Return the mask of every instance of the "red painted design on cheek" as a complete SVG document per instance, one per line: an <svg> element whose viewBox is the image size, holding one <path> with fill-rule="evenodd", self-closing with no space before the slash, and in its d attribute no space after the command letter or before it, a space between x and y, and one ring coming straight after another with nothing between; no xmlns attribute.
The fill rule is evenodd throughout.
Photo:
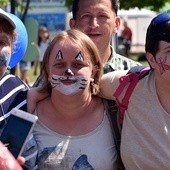
<svg viewBox="0 0 170 170"><path fill-rule="evenodd" d="M157 62L158 66L159 66L160 74L163 74L166 70L170 70L170 66L166 64L167 58L167 56L163 58L159 58L159 62Z"/></svg>

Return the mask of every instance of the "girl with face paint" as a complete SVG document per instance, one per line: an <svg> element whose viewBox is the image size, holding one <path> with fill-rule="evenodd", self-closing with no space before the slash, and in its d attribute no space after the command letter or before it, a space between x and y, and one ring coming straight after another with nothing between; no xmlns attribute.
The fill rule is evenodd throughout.
<svg viewBox="0 0 170 170"><path fill-rule="evenodd" d="M61 76L57 75L52 75L52 77L48 80L50 81L53 88L55 88L62 93L66 95L72 95L77 93L80 91L85 89L88 81L86 77L84 76L79 76L75 75L74 66L75 68L77 67L77 70L83 69L83 65L84 67L86 64L82 55L80 51L75 57L75 59L73 59L73 68L70 67L62 69L65 70ZM58 61L57 64L64 61L61 50L57 53L56 60ZM75 64L80 65L79 67L75 66L77 65ZM81 65L82 63L82 67Z"/></svg>
<svg viewBox="0 0 170 170"><path fill-rule="evenodd" d="M47 49L44 56L41 71L41 76L43 80L42 84L39 90L40 95L48 92L48 96L44 99L38 102L34 114L38 115L39 119L35 127L33 132L38 145L38 169L61 169L96 169L100 170L107 169L116 169L117 165L116 161L117 157L117 154L110 124L107 113L107 108L105 104L105 101L96 95L99 91L99 83L102 73L103 67L101 63L97 48L89 37L80 31L72 29L70 30L59 32L56 37L52 40Z"/></svg>

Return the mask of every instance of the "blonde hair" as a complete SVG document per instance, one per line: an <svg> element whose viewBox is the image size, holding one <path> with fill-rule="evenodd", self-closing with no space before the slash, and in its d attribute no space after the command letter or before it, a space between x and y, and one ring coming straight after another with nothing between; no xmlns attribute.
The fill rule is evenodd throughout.
<svg viewBox="0 0 170 170"><path fill-rule="evenodd" d="M96 74L94 76L94 81L91 85L91 91L93 95L96 95L99 91L99 82L101 78L103 72L103 68L97 48L91 39L86 35L80 31L75 29L69 29L71 30L61 31L59 32L50 43L48 47L45 52L42 64L41 72L41 76L43 80L42 85L39 91L42 92L47 92L50 94L51 94L52 88L48 80L48 73L49 59L51 52L54 47L56 43L61 41L64 39L68 38L74 43L78 45L82 52L88 54L89 60L93 66L97 68Z"/></svg>

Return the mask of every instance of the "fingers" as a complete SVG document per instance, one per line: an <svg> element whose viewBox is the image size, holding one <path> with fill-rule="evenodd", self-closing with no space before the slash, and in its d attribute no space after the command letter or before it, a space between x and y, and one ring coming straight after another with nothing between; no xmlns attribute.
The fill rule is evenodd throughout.
<svg viewBox="0 0 170 170"><path fill-rule="evenodd" d="M0 142L0 170L22 170L22 168L13 156L5 146Z"/></svg>
<svg viewBox="0 0 170 170"><path fill-rule="evenodd" d="M17 158L18 163L21 165L23 165L25 162L25 158L20 156Z"/></svg>

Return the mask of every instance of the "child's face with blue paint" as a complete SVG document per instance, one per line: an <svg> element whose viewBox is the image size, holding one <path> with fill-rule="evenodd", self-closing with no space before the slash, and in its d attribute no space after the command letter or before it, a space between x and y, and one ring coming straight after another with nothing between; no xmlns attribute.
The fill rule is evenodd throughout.
<svg viewBox="0 0 170 170"><path fill-rule="evenodd" d="M10 36L6 33L1 30L0 31L0 75L2 75L5 71L11 56L12 46L12 40Z"/></svg>

